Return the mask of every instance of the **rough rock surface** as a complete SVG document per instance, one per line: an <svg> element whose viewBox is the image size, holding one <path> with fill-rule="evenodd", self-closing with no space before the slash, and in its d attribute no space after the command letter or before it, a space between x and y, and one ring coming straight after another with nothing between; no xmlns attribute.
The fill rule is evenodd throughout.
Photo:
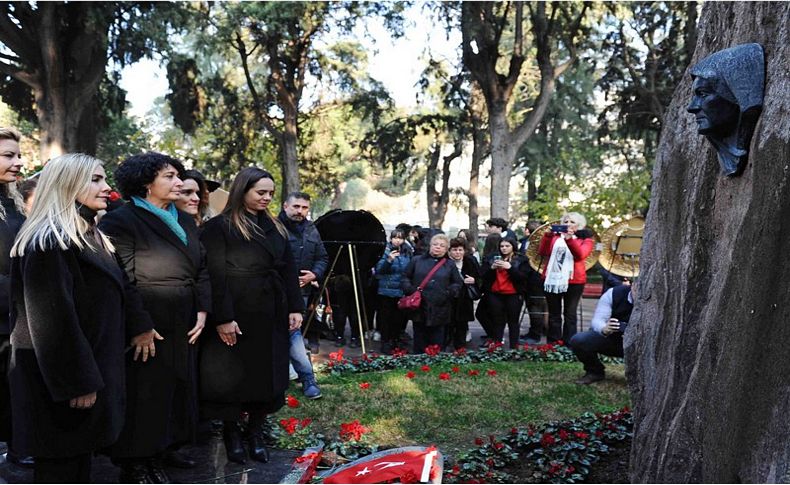
<svg viewBox="0 0 790 485"><path fill-rule="evenodd" d="M628 373L635 409L635 428L630 473L633 482L716 482L790 482L790 328L790 237L786 231L790 215L790 2L708 2L703 7L697 46L691 65L715 51L752 41L764 45L766 61L766 84L764 108L752 139L749 162L741 177L720 177L715 149L697 132L694 117L685 111L691 97L691 78L687 75L677 89L667 112L654 174L654 184L643 249L640 295L625 342Z"/></svg>

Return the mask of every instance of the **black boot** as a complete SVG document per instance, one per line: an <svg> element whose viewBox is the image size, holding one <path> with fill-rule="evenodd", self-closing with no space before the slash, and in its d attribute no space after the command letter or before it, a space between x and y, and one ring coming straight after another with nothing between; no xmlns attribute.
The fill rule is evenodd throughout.
<svg viewBox="0 0 790 485"><path fill-rule="evenodd" d="M250 454L253 459L266 464L269 460L269 454L265 444L265 430L263 424L251 424L248 438Z"/></svg>
<svg viewBox="0 0 790 485"><path fill-rule="evenodd" d="M246 462L245 450L244 450L241 431L237 422L235 421L223 421L223 437L228 461L243 464Z"/></svg>
<svg viewBox="0 0 790 485"><path fill-rule="evenodd" d="M126 484L146 484L153 483L149 476L149 470L147 465L144 460L130 460L120 464L121 470L118 480L119 483Z"/></svg>
<svg viewBox="0 0 790 485"><path fill-rule="evenodd" d="M149 479L151 483L160 484L167 484L171 483L170 479L164 469L163 463L161 457L155 456L156 457L149 458L147 463L149 475Z"/></svg>

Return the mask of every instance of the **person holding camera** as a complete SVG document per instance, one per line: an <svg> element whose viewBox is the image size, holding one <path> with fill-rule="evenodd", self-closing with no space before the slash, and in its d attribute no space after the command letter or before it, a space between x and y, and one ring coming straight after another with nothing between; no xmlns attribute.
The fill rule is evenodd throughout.
<svg viewBox="0 0 790 485"><path fill-rule="evenodd" d="M589 231L585 230L586 218L578 213L572 212L563 215L559 225L552 225L551 231L547 231L542 237L538 252L546 262L543 268L544 291L549 313L548 344L562 340L566 345L577 332L577 311L587 279L585 261L594 248L594 241Z"/></svg>
<svg viewBox="0 0 790 485"><path fill-rule="evenodd" d="M628 324L636 296L636 281L629 285L623 285L608 289L599 300L591 324L591 329L575 335L570 342L570 346L579 360L583 363L585 374L575 382L580 385L588 385L605 379L605 369L597 354L602 354L614 357L623 357L623 336Z"/></svg>
<svg viewBox="0 0 790 485"><path fill-rule="evenodd" d="M482 271L483 290L485 294L491 321L492 338L494 342L502 342L506 326L508 328L510 349L516 349L519 343L520 323L520 316L527 277L528 260L517 252L518 243L514 237L507 237L500 240L498 253L484 260Z"/></svg>
<svg viewBox="0 0 790 485"><path fill-rule="evenodd" d="M401 286L401 276L410 262L413 252L411 246L406 242L406 233L396 228L390 235L390 242L375 268L375 272L378 283L377 295L379 302L379 310L378 317L380 330L382 335L381 344L381 354L389 354L396 347L398 338L407 321L406 315L397 306L398 300L404 295Z"/></svg>

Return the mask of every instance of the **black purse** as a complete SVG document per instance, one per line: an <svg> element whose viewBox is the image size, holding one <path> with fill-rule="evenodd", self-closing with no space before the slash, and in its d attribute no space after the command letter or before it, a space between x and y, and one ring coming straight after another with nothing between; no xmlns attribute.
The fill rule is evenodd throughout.
<svg viewBox="0 0 790 485"><path fill-rule="evenodd" d="M474 301L480 299L482 295L481 291L476 284L465 284L468 298Z"/></svg>

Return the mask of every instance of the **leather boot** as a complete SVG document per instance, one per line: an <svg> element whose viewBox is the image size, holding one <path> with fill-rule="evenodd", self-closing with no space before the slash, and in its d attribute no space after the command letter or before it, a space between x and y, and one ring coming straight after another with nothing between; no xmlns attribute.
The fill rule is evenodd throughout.
<svg viewBox="0 0 790 485"><path fill-rule="evenodd" d="M248 439L251 457L255 460L266 464L269 460L269 454L265 444L265 433L264 426L261 424L250 425L250 430Z"/></svg>
<svg viewBox="0 0 790 485"><path fill-rule="evenodd" d="M233 421L223 421L223 437L228 461L240 464L244 464L246 460L245 450L244 450L241 431L237 422Z"/></svg>
<svg viewBox="0 0 790 485"><path fill-rule="evenodd" d="M130 460L120 464L121 471L118 480L119 483L126 484L145 484L154 483L150 480L148 467L144 460Z"/></svg>
<svg viewBox="0 0 790 485"><path fill-rule="evenodd" d="M147 463L149 475L149 479L151 483L160 484L168 484L172 482L169 477L165 471L162 460L159 456L154 456L156 457L149 458Z"/></svg>

